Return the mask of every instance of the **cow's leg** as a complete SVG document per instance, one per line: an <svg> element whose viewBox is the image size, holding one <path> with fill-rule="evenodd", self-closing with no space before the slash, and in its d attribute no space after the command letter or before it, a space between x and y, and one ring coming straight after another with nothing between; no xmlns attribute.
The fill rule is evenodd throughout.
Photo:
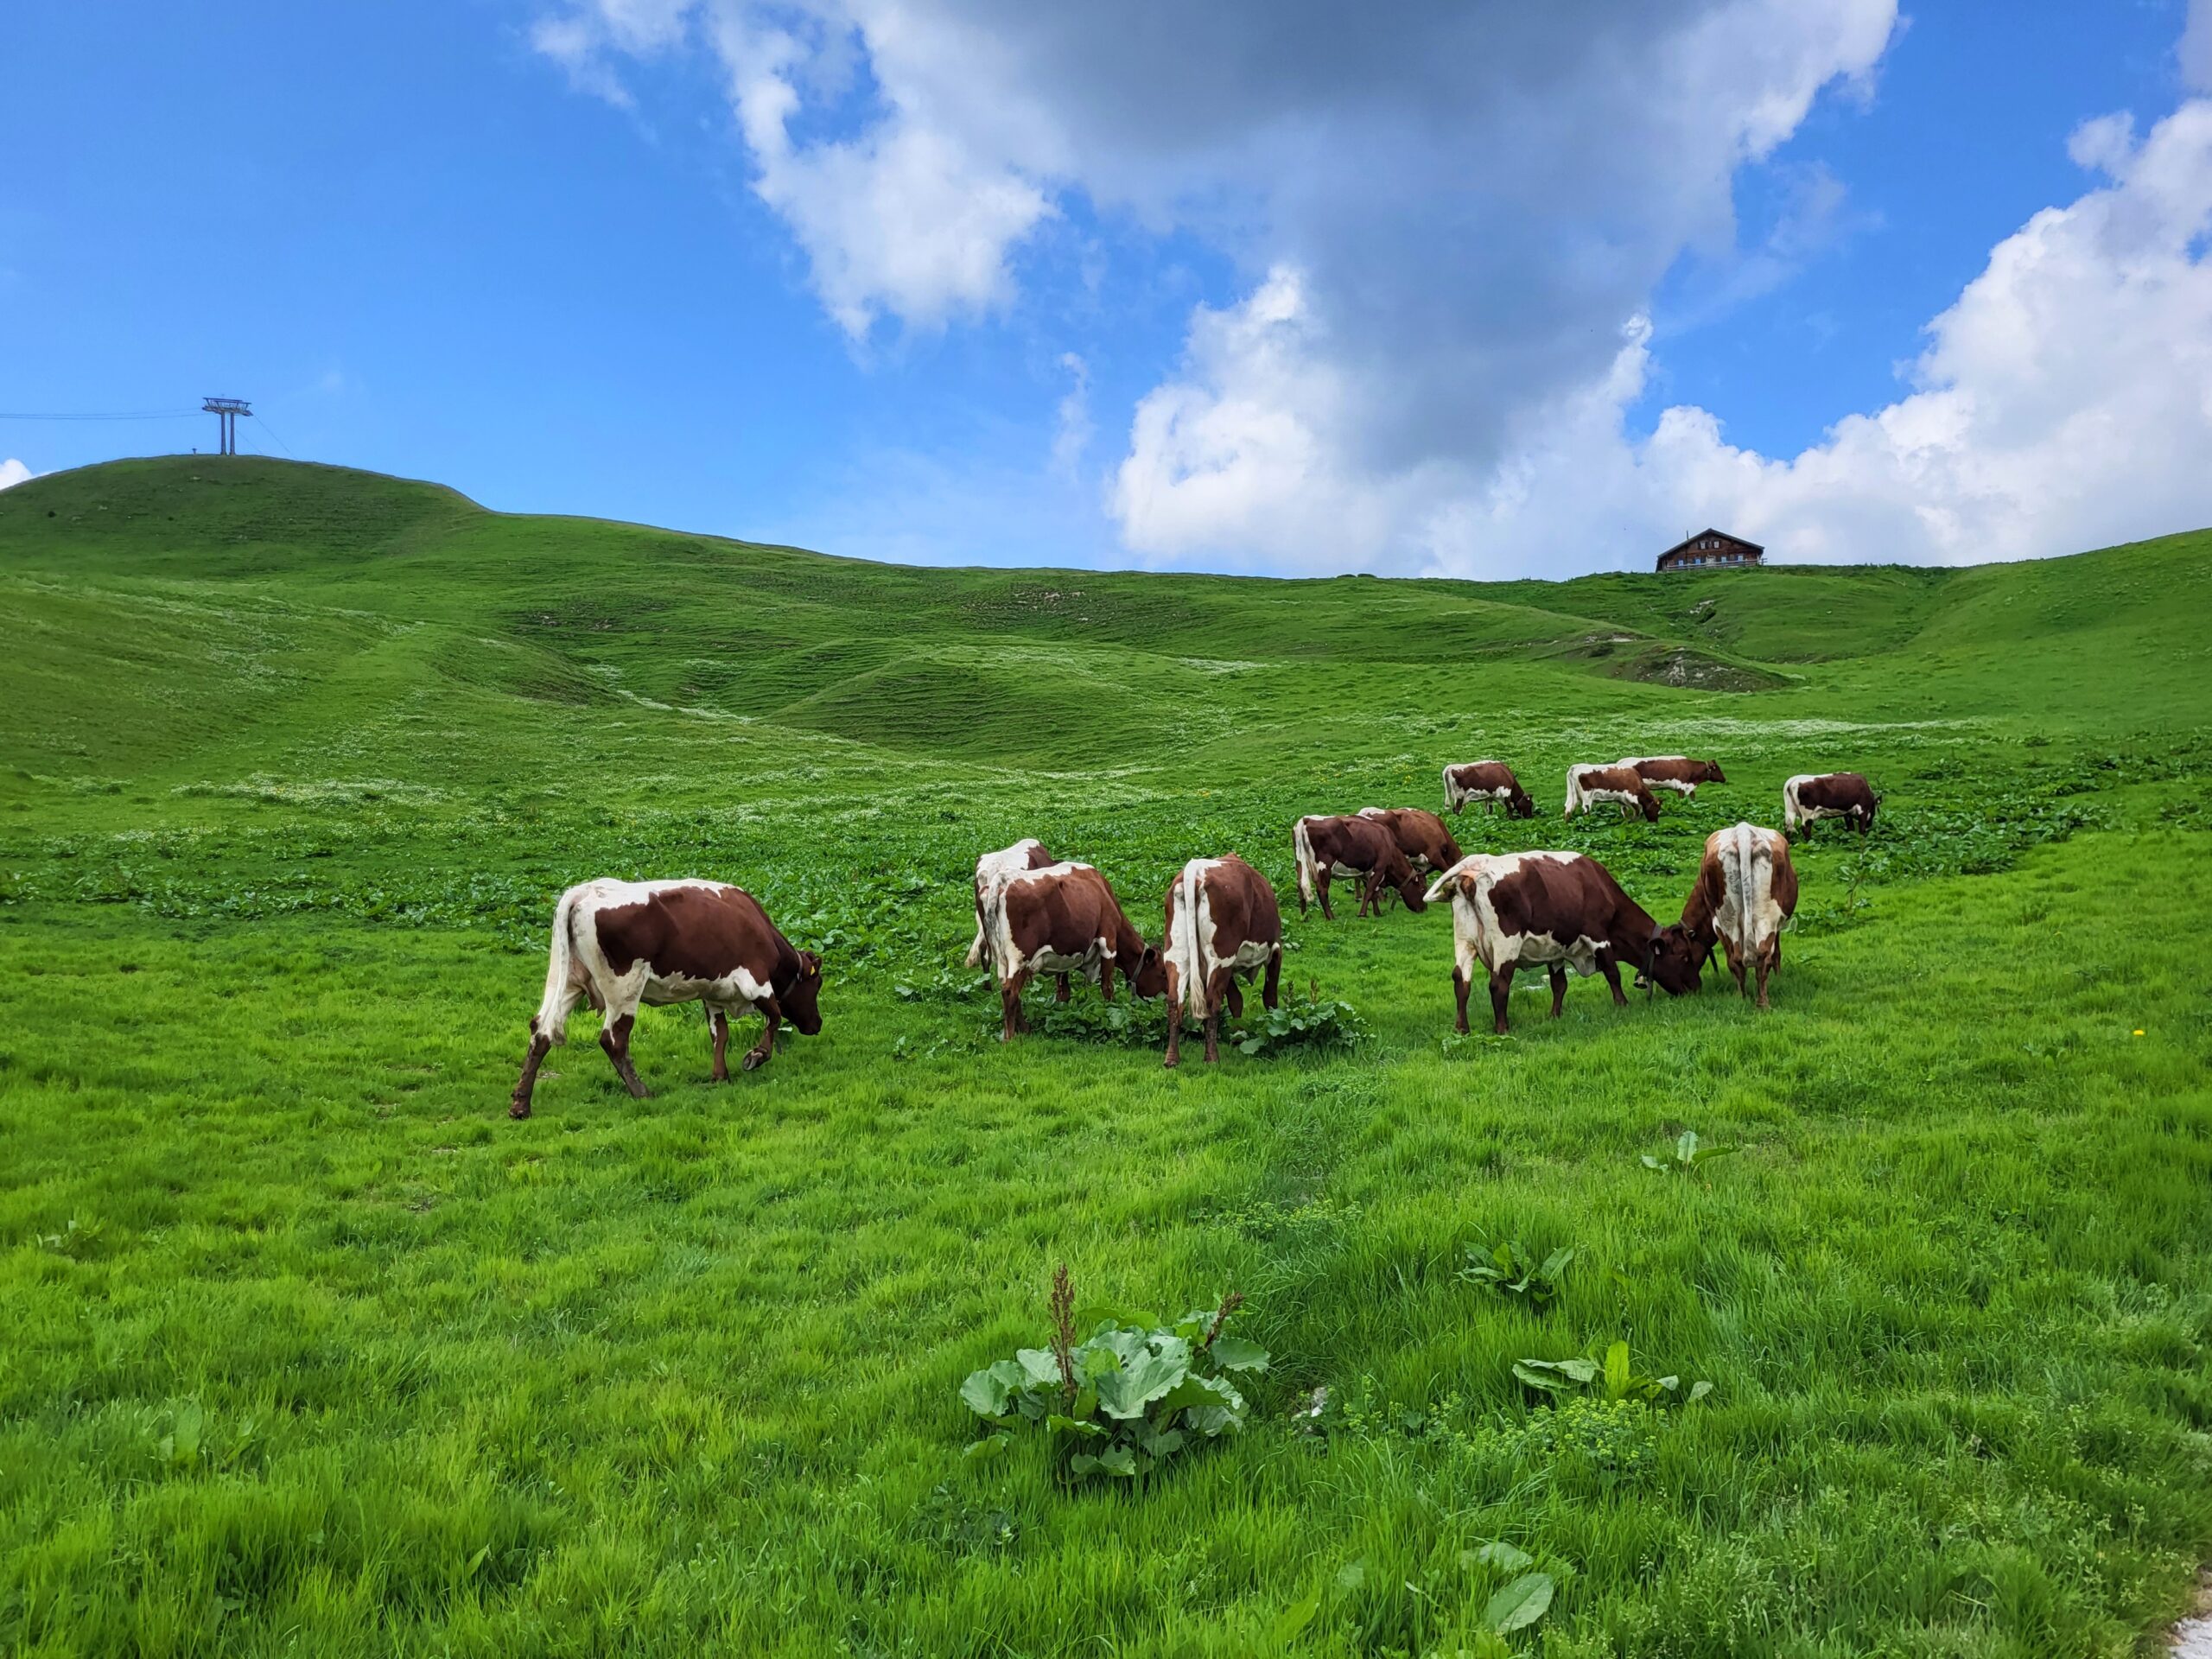
<svg viewBox="0 0 2212 1659"><path fill-rule="evenodd" d="M759 1040L744 1056L741 1063L741 1070L750 1072L765 1065L772 1056L775 1039L780 1020L780 1008L772 998L757 1005L757 1009L764 1017L764 1026Z"/></svg>
<svg viewBox="0 0 2212 1659"><path fill-rule="evenodd" d="M1233 970L1230 970L1225 992L1228 1013L1232 1019L1241 1018L1243 1012L1243 1000Z"/></svg>
<svg viewBox="0 0 2212 1659"><path fill-rule="evenodd" d="M1218 1033L1224 992L1224 982L1230 977L1230 969L1218 969L1210 976L1206 988L1205 1034L1205 1058L1208 1065L1217 1064L1218 1060Z"/></svg>
<svg viewBox="0 0 2212 1659"><path fill-rule="evenodd" d="M1550 1017L1554 1020L1561 1017L1567 982L1566 969L1562 963L1553 963L1548 969L1548 976L1553 999Z"/></svg>
<svg viewBox="0 0 2212 1659"><path fill-rule="evenodd" d="M1329 868L1324 864L1317 871L1313 880L1318 902L1325 920L1332 920L1333 917L1329 900L1329 888L1332 877ZM1306 906L1301 894L1300 914L1304 915Z"/></svg>
<svg viewBox="0 0 2212 1659"><path fill-rule="evenodd" d="M1778 938L1758 953L1755 962L1756 1005L1759 1010L1768 1010L1770 1007L1768 995L1768 981L1770 971L1778 962Z"/></svg>
<svg viewBox="0 0 2212 1659"><path fill-rule="evenodd" d="M1281 951L1279 946L1271 952L1267 961L1262 984L1262 1003L1268 1009L1274 1009L1280 1006L1280 978L1281 964Z"/></svg>
<svg viewBox="0 0 2212 1659"><path fill-rule="evenodd" d="M1056 976L1055 1002L1060 1004L1067 1004L1071 1000L1071 993L1070 975L1064 972ZM1110 1001L1110 991L1107 994ZM1102 989L1104 982L1102 978Z"/></svg>
<svg viewBox="0 0 2212 1659"><path fill-rule="evenodd" d="M509 1109L511 1118L522 1119L530 1117L535 1082L543 1059L551 1046L550 1039L537 1033L536 1020L533 1016L531 1039L520 1075L513 1090Z"/></svg>
<svg viewBox="0 0 2212 1659"><path fill-rule="evenodd" d="M609 1019L602 1027L599 1039L620 1079L634 1098L649 1098L649 1093L639 1076L630 1058L629 1046L635 1022L634 1004L616 1012L616 1005L609 1003Z"/></svg>
<svg viewBox="0 0 2212 1659"><path fill-rule="evenodd" d="M1495 1033L1502 1035L1509 1032L1509 1007L1514 976L1514 969L1510 965L1492 970L1490 986L1493 1012Z"/></svg>
<svg viewBox="0 0 2212 1659"><path fill-rule="evenodd" d="M1452 976L1456 1007L1455 1033L1465 1035L1469 1033L1467 1009L1470 986L1468 975L1455 964Z"/></svg>
<svg viewBox="0 0 2212 1659"><path fill-rule="evenodd" d="M709 1080L719 1083L727 1082L730 1079L726 1059L728 1036L728 1017L726 1010L717 1007L711 1010L709 1014L713 1042L713 1066Z"/></svg>
<svg viewBox="0 0 2212 1659"><path fill-rule="evenodd" d="M1597 957L1598 967L1606 980L1616 1006L1626 1006L1627 1001L1622 984L1618 970L1611 949L1599 950Z"/></svg>
<svg viewBox="0 0 2212 1659"><path fill-rule="evenodd" d="M1026 1028L1020 1005L1021 993L1032 976L1027 969L1017 970L1001 982L1002 1014L1003 1017L1001 1042L1009 1041L1020 1031Z"/></svg>
<svg viewBox="0 0 2212 1659"><path fill-rule="evenodd" d="M1723 944L1728 968L1738 987L1739 997L1747 994L1745 982L1746 965L1743 954L1732 940L1724 940Z"/></svg>
<svg viewBox="0 0 2212 1659"><path fill-rule="evenodd" d="M1114 1000L1114 982L1115 965L1112 957L1107 957L1100 960L1097 982L1103 1000L1109 1003Z"/></svg>

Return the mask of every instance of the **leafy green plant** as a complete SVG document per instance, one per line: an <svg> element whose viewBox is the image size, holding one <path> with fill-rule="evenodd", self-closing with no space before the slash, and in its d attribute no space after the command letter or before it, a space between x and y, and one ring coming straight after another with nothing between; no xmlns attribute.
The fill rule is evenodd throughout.
<svg viewBox="0 0 2212 1659"><path fill-rule="evenodd" d="M1713 1386L1709 1381L1694 1382L1683 1394L1678 1375L1654 1377L1636 1372L1632 1368L1629 1344L1618 1339L1610 1345L1602 1362L1581 1357L1560 1360L1522 1359L1513 1364L1513 1374L1526 1385L1555 1395L1575 1387L1592 1389L1608 1402L1634 1401L1648 1403L1663 1403L1677 1399L1692 1404L1708 1395Z"/></svg>
<svg viewBox="0 0 2212 1659"><path fill-rule="evenodd" d="M1468 1265L1460 1270L1459 1278L1517 1301L1540 1311L1555 1299L1567 1269L1577 1253L1571 1246L1554 1250L1539 1262L1521 1239L1516 1238L1491 1246L1486 1243L1467 1247Z"/></svg>
<svg viewBox="0 0 2212 1659"><path fill-rule="evenodd" d="M1317 982L1311 982L1302 1001L1294 994L1283 997L1279 1006L1272 1010L1250 1001L1242 1033L1233 1039L1243 1054L1255 1055L1272 1046L1278 1048L1303 1046L1320 1049L1352 1047L1367 1034L1367 1027L1354 1007L1343 1001L1322 997Z"/></svg>
<svg viewBox="0 0 2212 1659"><path fill-rule="evenodd" d="M1741 1147L1732 1145L1703 1146L1696 1131L1685 1129L1677 1139L1669 1154L1656 1157L1645 1154L1640 1160L1646 1168L1662 1173L1694 1172L1707 1161L1741 1152Z"/></svg>
<svg viewBox="0 0 2212 1659"><path fill-rule="evenodd" d="M1243 1297L1231 1292L1215 1310L1195 1310L1169 1325L1153 1314L1096 1308L1077 1315L1067 1267L1056 1271L1050 1305L1052 1326L1047 1347L1018 1351L1015 1356L971 1374L962 1385L960 1398L993 1428L1040 1427L1052 1438L1070 1477L1141 1478L1182 1450L1242 1428L1249 1409L1230 1375L1264 1373L1269 1356L1255 1344L1223 1333ZM1003 1450L1007 1437L995 1433L970 1446L969 1456L994 1455ZM1077 1325L1101 1314L1087 1338L1077 1341Z"/></svg>

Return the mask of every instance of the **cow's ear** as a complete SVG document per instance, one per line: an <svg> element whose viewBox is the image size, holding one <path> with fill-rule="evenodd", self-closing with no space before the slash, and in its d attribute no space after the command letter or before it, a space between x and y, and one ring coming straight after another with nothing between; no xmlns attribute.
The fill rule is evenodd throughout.
<svg viewBox="0 0 2212 1659"><path fill-rule="evenodd" d="M803 978L819 977L822 969L822 959L817 954L809 950L802 950L798 953Z"/></svg>

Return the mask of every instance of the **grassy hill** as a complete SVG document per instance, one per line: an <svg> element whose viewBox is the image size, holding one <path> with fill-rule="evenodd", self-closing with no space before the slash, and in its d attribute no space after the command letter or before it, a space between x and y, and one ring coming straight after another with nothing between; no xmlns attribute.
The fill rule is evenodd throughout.
<svg viewBox="0 0 2212 1659"><path fill-rule="evenodd" d="M2031 564L1946 570L1801 569L1503 584L899 569L628 525L491 513L438 486L254 458L182 457L88 467L0 492L0 1651L334 1652L1481 1653L1501 1538L1554 1578L1557 1599L1516 1649L1550 1654L2112 1654L2171 1614L2212 1544L2212 1040L2201 989L2212 756L2212 532ZM1162 1014L1082 991L1001 1050L995 992L962 966L973 856L1027 834L1101 866L1147 931L1183 858L1236 848L1290 891L1289 823L1300 811L1436 804L1440 765L1492 754L1515 763L1547 817L1452 821L1470 849L1569 846L1597 854L1655 914L1679 907L1706 833L1739 817L1772 823L1791 772L1863 769L1886 797L1876 836L1815 839L1771 1015L1718 994L1618 1009L1588 981L1554 1024L1534 982L1507 1039L1451 1039L1448 915L1291 919L1287 985L1354 1009L1357 1034L1161 1072ZM654 1099L621 1096L582 1016L523 1125L503 1116L559 890L594 874L728 876L830 963L825 1031L728 1088L709 1087L696 1012L648 1011L634 1048ZM1242 1330L1274 1355L1247 1432L1132 1489L1063 1488L1037 1446L974 1464L960 1379L1042 1335L1045 1283L1065 1260L1084 1297L1177 1310L1245 1291ZM1555 817L1569 762L1678 750L1722 759L1731 779L1649 826ZM1623 1337L1642 1368L1715 1382L1692 1408L1539 1397L1512 1362L1597 1353ZM1471 1243L1578 1250L1557 1304L1539 1313L1459 1277ZM1691 1179L1642 1166L1684 1128L1744 1149Z"/></svg>

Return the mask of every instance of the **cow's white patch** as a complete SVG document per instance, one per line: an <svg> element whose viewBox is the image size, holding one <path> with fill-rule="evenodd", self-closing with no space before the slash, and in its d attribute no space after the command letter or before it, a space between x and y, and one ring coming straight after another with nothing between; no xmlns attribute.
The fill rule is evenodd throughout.
<svg viewBox="0 0 2212 1659"><path fill-rule="evenodd" d="M1008 871L999 888L1001 901L991 910L989 949L994 969L1001 985L1019 974L1080 972L1096 982L1101 963L1111 954L1111 941L1103 937L1093 940L1084 951L1071 956L1043 949L1025 957L1014 943L1003 898L1016 887L1061 880L1076 870L1090 870L1095 868L1075 861L1062 861L1037 869Z"/></svg>
<svg viewBox="0 0 2212 1659"><path fill-rule="evenodd" d="M1799 791L1802 786L1833 774L1801 774L1793 776L1786 781L1783 792L1785 829L1793 829L1828 817L1846 817L1851 816L1849 809L1816 806L1801 802Z"/></svg>
<svg viewBox="0 0 2212 1659"><path fill-rule="evenodd" d="M1522 853L1468 855L1436 880L1427 895L1432 901L1448 891L1452 902L1455 967L1463 978L1471 979L1478 962L1490 975L1511 968L1566 963L1583 977L1599 970L1599 952L1608 948L1605 941L1582 936L1563 940L1548 933L1510 932L1499 918L1492 894L1497 883L1533 861L1546 860L1571 862L1583 855L1569 852L1532 851Z"/></svg>
<svg viewBox="0 0 2212 1659"><path fill-rule="evenodd" d="M970 968L981 965L988 948L988 917L993 905L1002 898L1006 880L1013 874L1029 869L1034 855L1044 851L1041 841L1028 836L1007 848L979 856L975 874L977 931L964 962Z"/></svg>
<svg viewBox="0 0 2212 1659"><path fill-rule="evenodd" d="M1720 865L1724 896L1713 919L1716 931L1742 960L1755 960L1782 930L1787 920L1773 892L1776 861L1775 833L1747 823L1740 823L1709 836L1705 855Z"/></svg>
<svg viewBox="0 0 2212 1659"><path fill-rule="evenodd" d="M1212 976L1225 967L1248 977L1266 964L1278 946L1268 941L1244 941L1234 951L1224 950L1221 931L1212 912L1210 888L1211 874L1222 867L1222 860L1204 858L1188 861L1177 881L1175 907L1164 953L1171 973L1170 1013L1175 1018L1184 1010L1203 1014Z"/></svg>
<svg viewBox="0 0 2212 1659"><path fill-rule="evenodd" d="M1641 800L1637 792L1596 786L1587 780L1593 775L1611 769L1592 764L1571 766L1568 775L1564 817L1570 817L1597 805L1611 804L1641 810Z"/></svg>

